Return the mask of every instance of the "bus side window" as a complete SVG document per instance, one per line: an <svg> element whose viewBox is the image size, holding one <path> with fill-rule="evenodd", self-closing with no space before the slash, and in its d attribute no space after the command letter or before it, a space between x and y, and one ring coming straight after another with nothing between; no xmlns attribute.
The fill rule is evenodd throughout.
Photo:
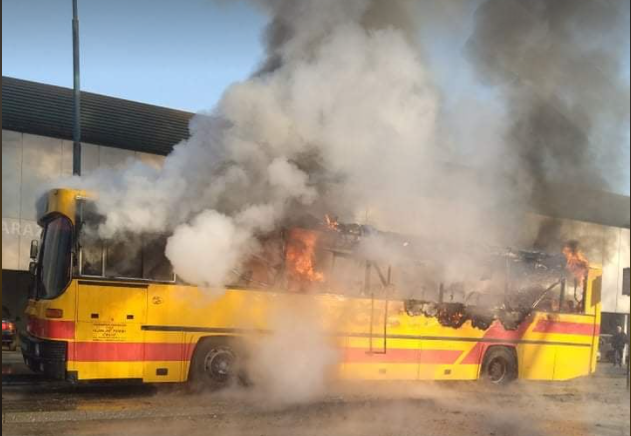
<svg viewBox="0 0 631 436"><path fill-rule="evenodd" d="M571 277L567 279L565 297L562 308L562 312L567 313L580 313L584 312L584 289L585 285L575 278Z"/></svg>
<svg viewBox="0 0 631 436"><path fill-rule="evenodd" d="M118 237L116 240L108 241L106 249L105 276L115 278L142 278L142 238L138 235L129 234L122 237Z"/></svg>
<svg viewBox="0 0 631 436"><path fill-rule="evenodd" d="M80 223L79 233L79 240L81 264L81 274L88 276L103 276L103 242L98 238L96 229L104 220L103 216L99 215L96 210L94 203L80 200L78 211L80 215L78 222Z"/></svg>
<svg viewBox="0 0 631 436"><path fill-rule="evenodd" d="M536 308L541 311L546 312L556 313L561 311L561 286L558 285L548 292L540 303Z"/></svg>
<svg viewBox="0 0 631 436"><path fill-rule="evenodd" d="M81 271L82 275L91 276L103 276L103 243L99 240L94 241L84 240L81 244L82 249L81 254Z"/></svg>
<svg viewBox="0 0 631 436"><path fill-rule="evenodd" d="M351 296L360 296L364 289L364 285L363 281L365 272L365 263L357 259L351 257L341 256L332 253L328 263L323 262L322 269L329 272L325 274L326 285L330 293Z"/></svg>
<svg viewBox="0 0 631 436"><path fill-rule="evenodd" d="M142 279L161 281L174 281L174 274L172 266L165 254L167 239L167 235L158 235L156 236L145 236L143 243L142 264Z"/></svg>

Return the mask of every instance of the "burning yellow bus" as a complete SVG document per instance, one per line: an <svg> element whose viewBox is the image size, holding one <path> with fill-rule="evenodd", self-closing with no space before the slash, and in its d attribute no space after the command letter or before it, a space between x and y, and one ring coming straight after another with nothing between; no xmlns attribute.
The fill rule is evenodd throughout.
<svg viewBox="0 0 631 436"><path fill-rule="evenodd" d="M505 287L520 286L535 296L527 303L505 299L501 305L484 304L482 293L457 286L436 283L412 294L400 291L404 283L415 285L417 278L392 266L363 258L335 241L352 239L360 229L328 222L329 230L319 240L333 240L322 251L314 230L296 228L282 233L282 258L265 266L265 259L252 262L248 271L239 271L235 285L220 293L179 282L164 255L165 238L148 238L107 243L85 237L90 201L81 191L59 189L49 192L46 210L40 220L43 230L41 242L31 247L36 285L27 307L28 327L21 340L22 352L28 367L52 377L74 381L103 380L140 380L147 383L196 381L213 388L224 386L248 369L256 368L256 345L277 333L279 319L287 308L307 308L317 314L318 326L336 355L329 374L344 379L385 380L475 380L483 378L499 384L513 380L568 380L595 372L600 322L601 270L587 265L575 249L567 248L568 264L559 269L546 266L541 253L515 253L501 257L518 276L512 283L504 279ZM546 271L545 286L528 282L533 274L518 265L534 264L536 270ZM316 256L321 268L314 269ZM345 277L338 281L327 277Z"/></svg>

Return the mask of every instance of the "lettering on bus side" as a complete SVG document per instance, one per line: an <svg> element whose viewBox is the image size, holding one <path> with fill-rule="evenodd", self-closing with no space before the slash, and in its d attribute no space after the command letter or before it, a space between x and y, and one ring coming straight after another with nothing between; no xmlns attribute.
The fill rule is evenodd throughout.
<svg viewBox="0 0 631 436"><path fill-rule="evenodd" d="M127 326L124 324L94 324L92 330L92 337L93 341L108 342L115 342L122 341L126 340L127 336Z"/></svg>

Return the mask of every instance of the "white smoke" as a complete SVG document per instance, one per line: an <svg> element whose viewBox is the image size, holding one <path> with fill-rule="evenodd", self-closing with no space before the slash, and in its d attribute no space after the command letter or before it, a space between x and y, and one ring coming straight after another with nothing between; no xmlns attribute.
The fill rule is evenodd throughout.
<svg viewBox="0 0 631 436"><path fill-rule="evenodd" d="M166 255L172 262L174 268L184 280L207 287L213 287L222 286L234 267L239 263L239 255L247 253L249 247L254 244L247 231L237 226L232 219L213 210L208 210L194 218L192 224L183 224L175 229L174 236L170 239L166 248ZM212 247L212 249L195 249L195 247Z"/></svg>
<svg viewBox="0 0 631 436"><path fill-rule="evenodd" d="M266 56L257 72L249 79L229 87L211 114L200 114L191 121L191 138L177 145L160 171L136 162L123 171L103 171L79 181L81 186L99 191L98 208L107 218L98 233L108 239L118 234L147 232L171 234L167 253L178 274L197 284L221 284L229 280L230 272L258 249L252 238L277 226L291 213L308 211L317 215L332 212L343 219L365 221L386 230L429 235L447 240L479 239L497 243L517 230L532 189L524 170L523 153L509 141L489 146L489 139L505 136L511 113L497 123L479 123L480 134L467 139L470 158L484 171L483 177L464 177L461 170L449 171L437 161L450 158L450 150L443 150L444 136L459 137L443 125L441 99L422 56L423 49L417 40L420 25L429 26L433 19L450 24L474 12L460 0L455 0L433 7L403 0L250 0L271 16L266 35ZM495 22L503 23L503 14L490 14L504 3L486 0L476 14L478 27L470 46L487 48L503 43L482 31ZM544 141L526 161L538 167L554 146ZM202 271L192 275L186 263L209 261ZM200 235L222 235L222 244L190 236L198 231ZM533 135L526 129L524 144L530 144ZM418 194L434 193L432 203ZM512 58L510 48L499 52ZM509 102L512 94L499 92ZM571 9L576 2L564 2ZM473 112L470 119L481 120Z"/></svg>
<svg viewBox="0 0 631 436"><path fill-rule="evenodd" d="M226 284L235 268L258 249L253 236L273 229L290 210L320 203L337 203L348 215L367 208L369 203L401 203L406 200L398 196L421 182L422 169L431 166L438 99L416 49L404 32L391 27L371 28L363 24L373 4L366 0L316 2L303 0L292 2L261 2L276 19L291 20L293 37L276 50L281 58L274 70L254 76L229 88L211 115L201 113L191 122L191 138L176 146L160 171L140 163L133 163L123 171L104 170L80 180L81 186L99 192L98 209L107 218L98 231L105 239L127 232L171 233L166 252L177 273L187 281L204 286ZM332 178L341 181L332 188L325 181ZM402 208L392 209L396 216Z"/></svg>
<svg viewBox="0 0 631 436"><path fill-rule="evenodd" d="M323 318L326 318L325 309L318 306L318 301L299 296L294 299L276 302L269 315L272 335L261 337L249 344L248 375L264 398L267 404L285 405L311 401L324 394L328 380L334 376L339 364L341 357L333 342L333 337L323 324Z"/></svg>

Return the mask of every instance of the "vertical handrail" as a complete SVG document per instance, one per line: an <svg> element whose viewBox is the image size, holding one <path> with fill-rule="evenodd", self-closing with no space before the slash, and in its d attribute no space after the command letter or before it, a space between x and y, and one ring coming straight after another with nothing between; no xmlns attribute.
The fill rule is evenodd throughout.
<svg viewBox="0 0 631 436"><path fill-rule="evenodd" d="M365 274L364 287L364 291L365 295L370 290L371 300L370 318L369 337L369 349L368 354L373 354L373 347L374 325L374 314L375 298L374 291L371 290L370 283L370 262L366 262Z"/></svg>

